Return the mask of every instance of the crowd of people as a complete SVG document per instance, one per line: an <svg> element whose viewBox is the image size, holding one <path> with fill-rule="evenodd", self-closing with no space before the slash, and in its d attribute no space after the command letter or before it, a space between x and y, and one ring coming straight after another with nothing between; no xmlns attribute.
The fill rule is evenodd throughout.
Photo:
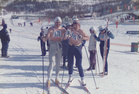
<svg viewBox="0 0 139 94"><path fill-rule="evenodd" d="M61 26L62 20L60 17L56 17L54 21L54 26L50 27L48 30L47 34L44 35L39 38L44 42L48 42L49 40L49 62L48 73L47 86L50 86L50 81L54 65L56 65L56 76L55 81L57 84L60 83L58 79L60 68L60 63L63 58L63 63L62 67L68 69L69 78L68 82L71 82L72 80L73 68L74 63L74 59L76 59L75 62L76 60L75 64L78 69L79 73L79 75L81 78L81 82L84 87L86 84L84 80L84 73L82 65L82 47L85 45L86 41L90 41L89 42L88 50L90 54L90 65L88 69L86 70L94 70L96 66L96 45L97 41L100 41L100 52L103 60L105 56L105 68L104 66L105 71L104 75L108 75L108 64L107 59L109 51L110 43L110 38L114 39L114 35L109 31L107 27L100 26L98 27L100 32L97 38L96 33L96 29L93 25L90 29L90 38L86 33L85 31L81 29L80 22L78 18L73 19L73 23L72 24L70 23L66 24L66 26ZM106 56L103 55L106 53ZM107 43L105 43L106 41L107 39ZM106 47L103 46L107 45L106 46ZM67 61L67 65L66 63ZM42 54L43 56L43 53Z"/></svg>
<svg viewBox="0 0 139 94"><path fill-rule="evenodd" d="M73 23L67 23L66 26L61 26L62 22L62 20L60 17L56 17L54 21L54 26L50 27L51 28L45 27L41 27L41 30L40 35L37 40L39 41L40 39L41 51L41 56L45 56L47 51L49 51L49 62L48 73L47 86L50 86L50 81L53 69L56 64L56 76L55 81L57 84L60 83L58 79L60 68L61 67L60 64L63 58L63 63L62 68L64 68L68 69L69 78L68 82L71 82L72 80L73 69L74 61L76 61L75 64L78 69L79 73L79 75L81 78L81 82L84 87L86 84L84 80L84 73L82 65L82 49L86 42L87 41L89 41L88 49L90 56L89 58L90 64L89 68L86 70L95 70L96 64L96 51L97 53L96 45L98 40L100 43L100 53L102 58L104 62L104 71L102 72L104 75L108 75L108 61L107 61L110 45L110 38L113 39L114 39L114 35L109 31L107 27L100 26L98 27L99 31L100 31L98 37L96 34L96 29L93 25L89 30L90 32L90 36L86 34L86 31L82 30L81 27L80 20L77 18L73 19ZM0 36L2 45L1 54L2 57L8 57L7 50L8 50L8 46L10 39L7 29L7 24L2 24L3 28L0 32ZM47 43L47 49L46 51L45 43L46 41Z"/></svg>

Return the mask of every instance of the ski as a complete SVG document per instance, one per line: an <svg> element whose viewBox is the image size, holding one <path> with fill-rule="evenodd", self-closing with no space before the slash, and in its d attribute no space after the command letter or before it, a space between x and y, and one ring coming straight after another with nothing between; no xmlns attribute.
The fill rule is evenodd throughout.
<svg viewBox="0 0 139 94"><path fill-rule="evenodd" d="M105 69L106 65L105 67L107 56L107 49L108 41L107 36L108 38L107 32L105 30L106 34L105 32L106 36L104 43L104 47L103 60L103 65L104 63L103 70L103 76L102 74L103 78L105 74ZM107 23L107 29L108 27L109 17Z"/></svg>
<svg viewBox="0 0 139 94"><path fill-rule="evenodd" d="M61 85L61 84L54 83L56 82L52 79L51 80L63 93L64 91L64 94L69 94Z"/></svg>
<svg viewBox="0 0 139 94"><path fill-rule="evenodd" d="M74 78L69 82L68 82L65 88L66 91L70 85L74 79ZM61 94L66 94L64 92Z"/></svg>
<svg viewBox="0 0 139 94"><path fill-rule="evenodd" d="M88 90L86 86L83 86L80 80L78 80L80 84L87 93L87 94L91 94L89 90Z"/></svg>

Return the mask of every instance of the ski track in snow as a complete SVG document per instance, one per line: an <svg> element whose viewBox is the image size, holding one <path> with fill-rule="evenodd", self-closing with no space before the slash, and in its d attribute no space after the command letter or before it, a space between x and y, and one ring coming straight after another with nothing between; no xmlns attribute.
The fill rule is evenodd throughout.
<svg viewBox="0 0 139 94"><path fill-rule="evenodd" d="M10 24L9 19L8 17L6 20L8 24L9 28L12 28L12 33L9 33L11 39L8 52L10 56L9 58L0 58L0 94L42 94L43 92L43 87L42 64L42 57L39 55L41 54L40 49L40 42L37 41L37 37L39 36L41 25L37 23L35 23L33 27L29 27L29 22L25 23L28 24L26 27L19 27L15 24L23 20L19 19L13 21L14 25ZM109 71L109 75L104 77L97 75L99 71L97 69L97 73L96 75L96 71L93 71L96 83L99 88L100 89L96 89L92 75L91 71L86 71L85 74L85 80L87 84L88 89L90 90L91 94L138 94L139 90L138 88L139 86L139 69L138 71L139 65L139 53L135 52L130 52L131 48L127 47L111 45L108 60ZM138 35L130 35L130 36L125 34L127 30L139 30L139 27L136 25L132 25L131 27L124 25L119 25L118 32L115 28L115 25L110 24L109 29L114 33L115 37L115 39L110 41L112 42L110 43L115 43L131 45L131 42L137 42L137 41L139 37ZM73 75L74 79L70 87L66 90L71 94L87 94L80 86L78 79L80 79L78 72L74 72ZM97 27L100 25L106 25L107 22L102 20L82 20L81 23L81 28L86 31L87 34L90 35L89 30L90 27L94 25ZM48 58L48 52L47 54L44 58L45 64L45 83L45 94L47 94L46 87L47 73L48 63L49 65ZM89 66L88 59L85 52L84 47L83 49L83 68L84 70L88 68ZM100 54L99 45L99 41L97 44L97 52L99 63L100 68L100 72L101 72L103 68L102 60ZM52 82L51 87L51 94L61 94L61 92ZM65 85L68 80L68 72L66 69L63 84L64 82L63 87ZM61 81L63 70L61 69L59 76L59 80ZM55 67L52 75L52 79L55 79ZM86 49L88 46L88 42L86 42ZM47 22L43 22L43 24L47 25ZM96 33L99 34L98 30Z"/></svg>

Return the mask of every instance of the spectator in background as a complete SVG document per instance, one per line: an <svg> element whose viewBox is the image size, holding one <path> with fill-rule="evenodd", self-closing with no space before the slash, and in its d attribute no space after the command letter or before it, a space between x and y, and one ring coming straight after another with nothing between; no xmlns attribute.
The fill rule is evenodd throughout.
<svg viewBox="0 0 139 94"><path fill-rule="evenodd" d="M104 70L105 70L103 74L103 72L100 74L108 75L108 64L107 60L109 52L110 44L110 38L113 39L114 39L114 37L113 33L109 31L107 27L106 28L102 26L100 26L98 27L100 32L98 38L97 38L95 34L95 39L96 37L97 41L100 41L100 50L101 56L105 64L104 66Z"/></svg>
<svg viewBox="0 0 139 94"><path fill-rule="evenodd" d="M88 71L93 69L94 70L95 70L96 62L96 45L95 32L95 27L92 26L90 29L90 35L91 33L90 37L89 42L88 50L90 54L90 65L88 69L87 68Z"/></svg>
<svg viewBox="0 0 139 94"><path fill-rule="evenodd" d="M45 42L42 42L44 41L40 38L46 35L44 33L44 28L42 26L41 30L40 35L37 40L40 41L41 49L42 55L40 56L45 56L46 55L46 51Z"/></svg>
<svg viewBox="0 0 139 94"><path fill-rule="evenodd" d="M0 36L2 45L1 54L2 52L1 56L4 57L9 57L7 53L9 45L10 38L7 30L6 31L7 27L7 24L3 24L3 28L0 32Z"/></svg>
<svg viewBox="0 0 139 94"><path fill-rule="evenodd" d="M24 22L24 26L26 26L26 22Z"/></svg>
<svg viewBox="0 0 139 94"><path fill-rule="evenodd" d="M33 24L34 23L30 22L30 26L33 26Z"/></svg>
<svg viewBox="0 0 139 94"><path fill-rule="evenodd" d="M68 58L67 54L68 55L69 39L67 38L69 38L72 26L71 23L68 23L65 27L66 29L66 33L65 31L64 37L62 41L62 49L63 63L62 68L67 68L68 70L68 66L64 63L67 63L65 62L69 60L67 60Z"/></svg>

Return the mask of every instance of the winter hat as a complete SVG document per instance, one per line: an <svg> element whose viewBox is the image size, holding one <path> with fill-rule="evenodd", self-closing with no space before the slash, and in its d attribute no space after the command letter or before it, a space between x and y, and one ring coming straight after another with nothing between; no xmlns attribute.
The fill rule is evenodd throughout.
<svg viewBox="0 0 139 94"><path fill-rule="evenodd" d="M96 31L96 28L92 26L90 29L90 31Z"/></svg>
<svg viewBox="0 0 139 94"><path fill-rule="evenodd" d="M59 16L57 17L56 17L54 21L55 23L58 22L62 22L62 20Z"/></svg>
<svg viewBox="0 0 139 94"><path fill-rule="evenodd" d="M48 27L45 28L48 29Z"/></svg>
<svg viewBox="0 0 139 94"><path fill-rule="evenodd" d="M7 28L7 24L4 24L3 27L5 30Z"/></svg>
<svg viewBox="0 0 139 94"><path fill-rule="evenodd" d="M105 29L104 26L100 26L98 27L99 31L103 31Z"/></svg>
<svg viewBox="0 0 139 94"><path fill-rule="evenodd" d="M67 27L73 25L71 23L67 23L66 26Z"/></svg>
<svg viewBox="0 0 139 94"><path fill-rule="evenodd" d="M79 19L77 18L76 17L73 21L73 24L79 24L80 25Z"/></svg>
<svg viewBox="0 0 139 94"><path fill-rule="evenodd" d="M42 25L41 30L44 30L44 27Z"/></svg>

